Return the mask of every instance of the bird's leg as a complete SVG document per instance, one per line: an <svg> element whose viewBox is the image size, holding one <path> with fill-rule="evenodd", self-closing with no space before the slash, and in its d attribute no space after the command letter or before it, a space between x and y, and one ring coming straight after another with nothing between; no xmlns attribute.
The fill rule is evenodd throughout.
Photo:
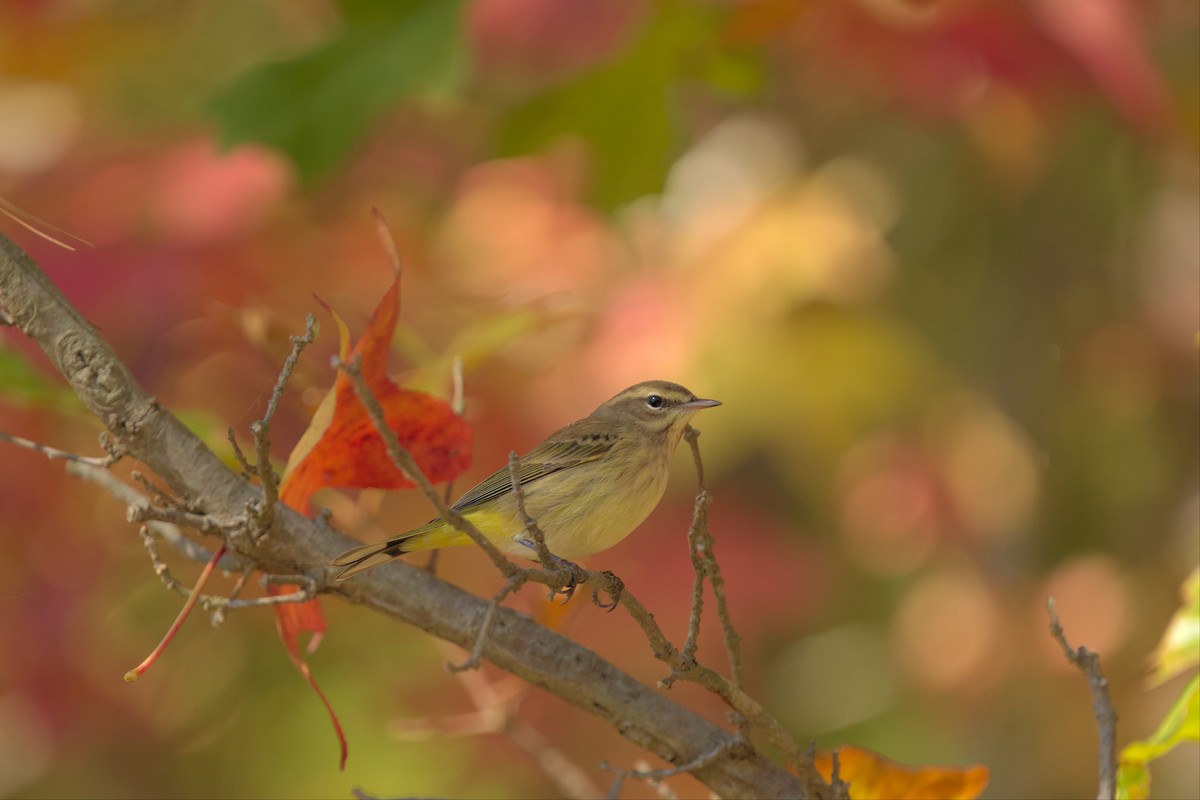
<svg viewBox="0 0 1200 800"><path fill-rule="evenodd" d="M550 594L551 598L560 594L564 596L562 603L565 604L571 600L578 585L586 580L586 574L584 570L573 562L560 558L547 550L551 563L542 565L544 569L554 570L567 575L564 585ZM536 553L538 549L535 543L528 539L522 537L515 539L518 543L528 548Z"/></svg>

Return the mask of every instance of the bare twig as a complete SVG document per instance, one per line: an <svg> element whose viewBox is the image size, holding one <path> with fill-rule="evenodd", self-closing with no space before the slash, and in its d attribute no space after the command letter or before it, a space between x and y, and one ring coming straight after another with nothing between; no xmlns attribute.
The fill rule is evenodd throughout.
<svg viewBox="0 0 1200 800"><path fill-rule="evenodd" d="M572 761L558 748L538 730L517 718L509 720L506 730L511 740L534 759L542 770L554 783L563 797L579 800L589 800L600 795L599 787L591 780L585 771Z"/></svg>
<svg viewBox="0 0 1200 800"><path fill-rule="evenodd" d="M135 481L141 484L150 496L152 503L163 509L180 509L184 508L184 503L169 494L155 484L152 480L139 470L131 470L130 477Z"/></svg>
<svg viewBox="0 0 1200 800"><path fill-rule="evenodd" d="M317 331L315 318L311 313L306 316L306 326L304 335L291 337L292 348L281 369L263 417L251 425L250 429L255 442L256 463L254 472L259 476L263 491L263 497L258 507L256 517L260 534L272 524L278 499L279 477L272 466L270 456L270 426L287 383L303 350L314 341Z"/></svg>
<svg viewBox="0 0 1200 800"><path fill-rule="evenodd" d="M258 473L257 467L249 463L237 440L233 427L228 427L226 433L228 442L230 443L232 452L239 465L247 476L256 476Z"/></svg>
<svg viewBox="0 0 1200 800"><path fill-rule="evenodd" d="M1116 724L1118 720L1108 688L1108 683L1101 670L1098 654L1082 646L1072 649L1068 642L1058 617L1054 598L1050 595L1047 599L1047 608L1050 618L1050 630L1053 637L1061 646L1067 659L1083 672L1088 681L1092 697L1093 713L1097 721L1099 730L1099 775L1098 800L1111 800L1115 797L1117 764L1116 735Z"/></svg>
<svg viewBox="0 0 1200 800"><path fill-rule="evenodd" d="M624 781L629 779L642 780L655 784L674 776L699 769L719 759L728 757L733 758L750 754L753 750L752 746L742 738L732 738L684 764L671 768L652 770L626 770L614 767L604 760L600 764L602 769L615 773L616 777L607 796L612 800L618 797Z"/></svg>
<svg viewBox="0 0 1200 800"><path fill-rule="evenodd" d="M196 600L203 611L214 610L213 625L220 625L224 620L226 611L305 602L316 596L317 586L313 579L306 575L286 576L264 576L264 581L299 584L301 588L294 592L281 595L266 595L258 598L236 599L238 595L252 574L252 570L246 570L240 576L228 596L201 594ZM144 524L140 530L144 546L150 558L155 573L167 588L186 598L191 598L192 590L173 576L168 566L162 560L158 553L156 536ZM222 561L230 557L223 554Z"/></svg>
<svg viewBox="0 0 1200 800"><path fill-rule="evenodd" d="M526 581L522 574L517 574L507 580L504 586L492 599L488 605L479 626L475 644L468 658L464 661L457 664L447 661L446 668L452 674L468 670L478 669L481 664L482 653L487 640L487 635L498 607L508 595L520 588Z"/></svg>
<svg viewBox="0 0 1200 800"><path fill-rule="evenodd" d="M733 626L724 588L724 579L715 555L715 541L708 527L707 509L712 500L706 486L703 464L698 443L700 431L689 425L684 434L691 448L698 479L698 492L696 498L692 524L689 530L689 545L691 546L694 566L700 561L697 573L697 582L701 581L701 575L707 577L713 590L730 665L731 675L734 685L740 688L742 684L742 670L740 648L740 636ZM694 638L689 626L689 639L693 647L691 654L695 652ZM699 606L694 614L698 631ZM692 599L697 600L695 592ZM685 644L685 653L689 652Z"/></svg>
<svg viewBox="0 0 1200 800"><path fill-rule="evenodd" d="M100 468L107 468L120 459L121 454L114 452L102 457L89 457L61 450L0 431L0 441L7 442L19 447L38 452L52 460L64 460Z"/></svg>
<svg viewBox="0 0 1200 800"><path fill-rule="evenodd" d="M149 500L134 488L122 482L108 470L77 462L67 464L66 470L69 474L100 486L116 499L130 507L149 508ZM155 536L164 540L175 550L193 561L205 563L211 559L212 552L185 536L179 526L172 522L146 519L145 524ZM245 561L234 554L225 554L217 568L227 572L246 569Z"/></svg>
<svg viewBox="0 0 1200 800"><path fill-rule="evenodd" d="M199 514L177 508L163 508L148 504L134 504L127 508L126 517L127 521L134 524L150 521L165 522L180 526L193 528L203 533L216 533L225 534L236 533L245 529L246 521L242 515L220 519L214 515Z"/></svg>
<svg viewBox="0 0 1200 800"><path fill-rule="evenodd" d="M543 580L535 574L539 570L526 570L526 580L538 580L550 587L549 602L560 593L564 596L563 603L569 602L579 584L586 582L590 573L572 562L567 561L553 554L546 545L544 533L537 522L527 511L525 493L519 477L519 458L516 452L512 451L509 458L509 473L512 492L517 510L529 539L524 541L532 545L541 569ZM599 606L598 596L594 594L594 598ZM616 606L614 602L609 608Z"/></svg>
<svg viewBox="0 0 1200 800"><path fill-rule="evenodd" d="M494 682L479 671L465 671L455 674L474 707L473 711L422 719L409 717L395 721L390 729L393 736L402 741L426 741L439 738L448 739L484 735L506 735L532 758L557 788L560 795L573 800L589 800L601 796L601 790L582 769L536 729L522 721L518 715L519 707L533 687L512 675ZM442 650L450 649L450 645L443 643Z"/></svg>

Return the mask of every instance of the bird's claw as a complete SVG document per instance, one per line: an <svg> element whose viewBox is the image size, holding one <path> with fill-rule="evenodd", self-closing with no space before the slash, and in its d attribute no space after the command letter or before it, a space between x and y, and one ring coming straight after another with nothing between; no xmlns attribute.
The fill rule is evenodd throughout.
<svg viewBox="0 0 1200 800"><path fill-rule="evenodd" d="M604 578L604 586L593 587L593 603L600 609L610 612L618 606L624 590L624 583L609 570L598 574ZM607 604L600 600L601 590L609 595L610 600Z"/></svg>
<svg viewBox="0 0 1200 800"><path fill-rule="evenodd" d="M556 595L564 595L561 604L565 605L571 600L578 586L586 580L587 575L577 564L552 555L553 561L553 569L567 574L567 580L562 587L556 589L551 592L549 597L551 601Z"/></svg>

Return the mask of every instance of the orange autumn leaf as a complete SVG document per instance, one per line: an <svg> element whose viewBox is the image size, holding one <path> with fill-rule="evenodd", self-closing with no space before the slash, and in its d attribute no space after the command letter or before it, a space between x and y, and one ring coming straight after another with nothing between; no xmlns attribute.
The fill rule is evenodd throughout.
<svg viewBox="0 0 1200 800"><path fill-rule="evenodd" d="M432 483L447 481L464 471L470 463L472 433L468 424L444 401L429 394L397 386L387 377L387 358L398 315L399 299L399 273L376 309L361 340L349 351L347 330L343 321L333 313L341 339L341 357L348 362L360 356L363 378L382 406L387 423ZM305 511L315 491L327 487L381 488L396 489L415 485L394 466L348 375L338 372L334 387L317 411L309 427L289 459L281 487L281 500L295 509Z"/></svg>
<svg viewBox="0 0 1200 800"><path fill-rule="evenodd" d="M964 768L950 767L911 767L894 762L866 749L852 746L843 746L837 750L840 778L849 785L849 795L854 800L974 800L986 788L990 775L986 766L976 765ZM814 765L827 782L832 779L832 752L822 750L814 758Z"/></svg>

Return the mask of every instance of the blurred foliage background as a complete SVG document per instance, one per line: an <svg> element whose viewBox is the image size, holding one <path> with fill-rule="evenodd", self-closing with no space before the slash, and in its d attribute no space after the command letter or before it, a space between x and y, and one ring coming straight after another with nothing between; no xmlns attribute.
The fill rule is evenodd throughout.
<svg viewBox="0 0 1200 800"><path fill-rule="evenodd" d="M991 797L1091 796L1097 744L1086 685L1046 634L1045 595L1054 594L1070 639L1100 652L1119 708L1121 742L1148 735L1187 678L1150 688L1146 663L1200 554L1200 377L1200 5L1190 0L767 0L752 2L477 0L473 2L31 0L0 4L0 196L93 244L70 253L4 222L150 388L224 453L226 425L242 430L261 414L279 365L309 311L327 327L298 370L275 427L276 457L284 459L331 379L332 328L312 295L328 300L359 331L389 278L368 209L378 206L394 228L407 269L395 367L407 383L447 395L451 357L464 356L469 417L476 426L475 466L463 486L632 382L665 377L726 403L698 420L713 492L712 524L743 643L749 688L803 742L860 744L907 763L988 764ZM454 653L420 633L327 600L330 631L310 663L348 729L351 760L342 774L324 711L285 658L269 612L235 613L218 629L196 617L142 682L120 681L165 631L181 600L162 589L118 503L35 454L5 446L0 462L0 795L31 797L344 797L355 785L380 795L542 796L560 793L525 750L552 742L603 791L600 758L628 767L640 754L607 727L535 691L517 709L525 742L498 733L442 738L434 729L503 677L487 669L465 683L440 668ZM684 541L695 479L681 453L667 498L640 531L588 565L617 572L681 641L691 577ZM93 453L98 429L18 332L0 330L0 431ZM663 676L629 620L576 603L555 625L649 683ZM429 512L415 495L324 493L338 526L364 539L424 522ZM1154 766L1156 797L1197 796L1197 750L1184 746ZM441 574L480 595L498 586L486 559L467 548L443 555ZM721 707L682 684L670 694L721 721ZM723 664L716 626L703 632L701 658ZM191 582L199 567L175 560L177 575Z"/></svg>

